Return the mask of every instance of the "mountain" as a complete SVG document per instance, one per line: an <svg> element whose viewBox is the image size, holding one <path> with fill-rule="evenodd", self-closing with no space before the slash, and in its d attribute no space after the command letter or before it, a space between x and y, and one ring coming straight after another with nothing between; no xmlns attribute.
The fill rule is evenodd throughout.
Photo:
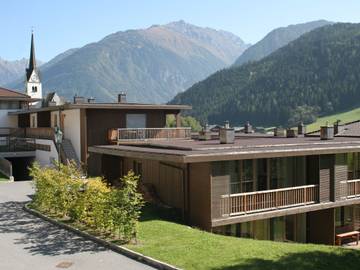
<svg viewBox="0 0 360 270"><path fill-rule="evenodd" d="M8 83L18 78L22 75L24 74L26 66L27 66L28 60L24 58L19 60L12 61L8 61L1 58L0 59L0 86Z"/></svg>
<svg viewBox="0 0 360 270"><path fill-rule="evenodd" d="M19 59L21 60L10 61L3 59L0 56L0 86L6 85L21 77L22 81L22 87L23 85L23 79L25 72L25 70L28 64L28 60L25 58ZM38 66L40 66L44 63L38 59L37 62Z"/></svg>
<svg viewBox="0 0 360 270"><path fill-rule="evenodd" d="M275 29L269 33L261 40L244 51L244 53L238 57L233 66L239 66L245 63L259 60L267 56L278 49L286 45L292 41L296 39L302 35L315 29L333 23L328 21L323 20L314 21L300 24L291 25Z"/></svg>
<svg viewBox="0 0 360 270"><path fill-rule="evenodd" d="M267 126L280 125L291 125L301 120L311 122L318 116L344 111L360 105L360 24L339 23L318 28L305 34L261 60L219 71L202 81L194 85L186 91L177 95L170 103L177 104L189 104L193 106L191 114L203 122L220 123L225 120L229 120L234 124L242 124L248 120L254 124Z"/></svg>
<svg viewBox="0 0 360 270"><path fill-rule="evenodd" d="M41 76L45 92L55 90L61 95L70 100L75 94L80 96L93 97L98 101L114 101L120 91L126 91L128 101L135 102L146 102L163 103L168 101L175 96L178 92L182 91L216 71L230 65L248 46L239 37L224 31L199 27L180 21L162 25L155 25L145 29L122 31L112 34L97 42L89 44L81 48L74 49L56 57L41 69ZM19 81L9 86L21 89L23 84Z"/></svg>

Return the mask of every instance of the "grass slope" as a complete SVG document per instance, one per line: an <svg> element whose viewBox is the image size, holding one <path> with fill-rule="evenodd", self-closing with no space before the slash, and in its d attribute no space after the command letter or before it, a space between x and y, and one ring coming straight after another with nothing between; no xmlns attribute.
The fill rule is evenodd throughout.
<svg viewBox="0 0 360 270"><path fill-rule="evenodd" d="M314 131L319 129L321 128L319 127L327 123L332 124L338 119L342 121L342 123L346 123L358 120L360 120L360 108L358 108L345 112L331 115L318 118L317 121L311 124L307 125L307 131L309 132Z"/></svg>
<svg viewBox="0 0 360 270"><path fill-rule="evenodd" d="M133 244L127 245L128 248L146 255L185 269L224 269L233 270L237 269L256 270L278 269L307 270L311 269L324 270L333 269L331 270L357 269L360 262L360 251L320 245L304 244L295 244L230 237L212 234L170 221L169 217L158 209L147 207L140 222L139 226L138 245Z"/></svg>

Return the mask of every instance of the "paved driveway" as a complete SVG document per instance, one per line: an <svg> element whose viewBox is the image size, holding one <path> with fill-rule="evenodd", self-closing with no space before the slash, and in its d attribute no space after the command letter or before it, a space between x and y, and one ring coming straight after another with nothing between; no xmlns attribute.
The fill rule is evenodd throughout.
<svg viewBox="0 0 360 270"><path fill-rule="evenodd" d="M29 201L29 197L33 192L30 182L16 182L12 183L0 183L0 270L40 270L63 269L103 270L112 269L120 270L125 269L129 270L136 269L154 269L150 267L132 260L126 257L106 249L90 241L85 240L72 233L57 227L31 215L21 209L25 201Z"/></svg>

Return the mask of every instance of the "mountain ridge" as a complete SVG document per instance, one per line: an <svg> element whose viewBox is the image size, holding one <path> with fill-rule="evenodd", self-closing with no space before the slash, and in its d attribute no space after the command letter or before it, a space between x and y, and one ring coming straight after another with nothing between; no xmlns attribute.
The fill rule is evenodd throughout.
<svg viewBox="0 0 360 270"><path fill-rule="evenodd" d="M246 49L243 54L239 56L233 64L233 66L240 66L248 62L260 60L280 48L288 44L302 35L315 29L327 25L334 23L329 21L323 20L318 20L297 24L293 24L283 27L276 28L271 31L263 38L258 42Z"/></svg>
<svg viewBox="0 0 360 270"><path fill-rule="evenodd" d="M107 36L97 42L90 43L80 48L70 50L68 55L59 55L53 59L41 69L43 88L45 92L55 91L69 99L74 95L91 96L102 102L116 100L117 93L121 91L127 92L128 100L133 102L162 103L167 102L178 93L189 87L194 83L205 78L214 72L231 64L243 51L248 45L234 35L227 34L227 39L224 38L224 33L217 30L207 30L181 21L164 25L154 26L144 29L120 31ZM204 45L200 33L216 45ZM23 84L19 81L11 83L10 87L21 88Z"/></svg>

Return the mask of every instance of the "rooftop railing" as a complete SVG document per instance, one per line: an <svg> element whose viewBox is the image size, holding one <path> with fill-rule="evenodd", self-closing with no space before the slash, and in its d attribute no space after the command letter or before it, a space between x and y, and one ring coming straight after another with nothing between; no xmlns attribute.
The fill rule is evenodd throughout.
<svg viewBox="0 0 360 270"><path fill-rule="evenodd" d="M183 127L179 128L125 128L113 129L109 130L108 138L110 142L118 141L116 142L133 141L156 140L161 140L184 139L191 139L191 128Z"/></svg>

